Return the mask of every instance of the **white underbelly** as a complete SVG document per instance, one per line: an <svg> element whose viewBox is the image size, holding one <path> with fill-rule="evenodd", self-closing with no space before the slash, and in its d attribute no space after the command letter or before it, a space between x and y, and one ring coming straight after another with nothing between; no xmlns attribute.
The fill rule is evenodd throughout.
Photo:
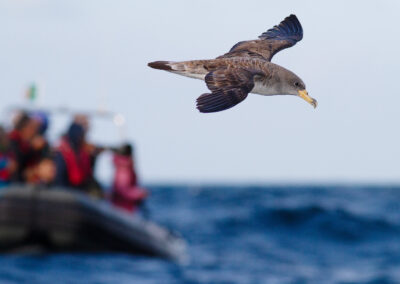
<svg viewBox="0 0 400 284"><path fill-rule="evenodd" d="M267 96L275 95L275 91L261 83L256 81L254 87L251 91L251 93Z"/></svg>

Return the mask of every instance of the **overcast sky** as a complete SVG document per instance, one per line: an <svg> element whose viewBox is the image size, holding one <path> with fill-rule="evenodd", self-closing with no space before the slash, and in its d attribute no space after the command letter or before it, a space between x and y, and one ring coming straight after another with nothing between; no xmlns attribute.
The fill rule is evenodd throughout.
<svg viewBox="0 0 400 284"><path fill-rule="evenodd" d="M23 102L22 95L29 82L38 82L42 96L39 102L44 107L67 106L78 109L96 109L101 106L122 113L128 121L127 136L136 143L138 168L145 182L346 182L400 182L400 92L399 19L400 1L317 1L110 1L0 0L0 85L1 107ZM295 46L276 55L272 61L287 68L300 76L306 84L309 94L318 100L319 106L315 110L303 100L290 96L266 97L251 95L235 108L215 114L200 114L195 107L195 99L208 90L203 82L148 68L146 63L157 60L181 60L213 58L226 52L238 41L254 38L292 13L297 15L304 29L304 39ZM116 134L109 126L99 127L94 123L93 139L111 141Z"/></svg>

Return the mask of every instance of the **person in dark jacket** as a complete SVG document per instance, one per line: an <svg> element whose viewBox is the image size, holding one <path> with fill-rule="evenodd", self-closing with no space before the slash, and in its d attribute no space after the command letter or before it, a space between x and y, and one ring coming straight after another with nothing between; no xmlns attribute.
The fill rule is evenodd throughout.
<svg viewBox="0 0 400 284"><path fill-rule="evenodd" d="M38 125L36 133L33 137L30 142L31 152L30 165L25 171L24 178L25 176L25 182L32 184L36 184L41 183L41 179L38 174L42 175L46 173L41 169L48 169L48 173L50 176L53 171L50 167L42 165L50 165L51 160L51 150L50 145L46 137L46 131L48 127L49 122L48 115L44 112L40 111L37 111L29 113L30 118Z"/></svg>
<svg viewBox="0 0 400 284"><path fill-rule="evenodd" d="M46 157L50 154L50 145L47 139L46 138L46 132L48 128L49 124L49 120L48 116L45 112L39 111L38 111L30 113L31 120L32 119L38 123L38 127L36 135L33 138L31 144L32 147L35 152L35 157L37 160L41 160Z"/></svg>
<svg viewBox="0 0 400 284"><path fill-rule="evenodd" d="M12 177L13 181L20 182L24 182L26 179L25 175L27 170L35 165L35 158L36 154L34 149L31 144L38 131L40 124L35 120L31 119L29 115L23 112L18 118L15 124L14 128L8 135L10 143L10 148L13 155L16 161L17 167L15 173Z"/></svg>

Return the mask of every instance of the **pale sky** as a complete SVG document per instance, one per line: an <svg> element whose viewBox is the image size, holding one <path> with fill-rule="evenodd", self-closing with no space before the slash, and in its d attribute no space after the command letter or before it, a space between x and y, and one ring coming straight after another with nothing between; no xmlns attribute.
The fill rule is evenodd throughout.
<svg viewBox="0 0 400 284"><path fill-rule="evenodd" d="M38 82L41 94L40 105L49 108L62 105L78 109L96 109L102 106L126 116L128 137L136 143L138 168L144 182L249 182L253 183L284 182L400 182L400 136L398 129L400 118L400 74L398 1L302 1L111 1L0 0L0 79L1 108L23 102L22 95L29 82ZM244 102L229 110L214 114L200 114L195 107L195 99L208 90L203 82L148 68L147 62L158 60L182 60L214 58L226 52L238 41L255 38L292 13L296 14L304 28L304 39L296 45L279 53L273 58L273 62L291 70L303 79L310 95L318 100L319 106L314 110L310 105L298 98L290 96L264 97L250 94ZM110 142L116 134L107 126L99 126L94 123L93 138Z"/></svg>

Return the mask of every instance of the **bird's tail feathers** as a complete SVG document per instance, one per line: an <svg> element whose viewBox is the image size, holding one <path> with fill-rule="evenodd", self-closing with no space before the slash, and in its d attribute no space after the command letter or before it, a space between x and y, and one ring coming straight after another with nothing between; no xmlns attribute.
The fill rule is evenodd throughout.
<svg viewBox="0 0 400 284"><path fill-rule="evenodd" d="M168 71L185 71L185 64L182 62L164 61L154 61L156 62L152 62L148 63L148 66L152 68L157 69Z"/></svg>
<svg viewBox="0 0 400 284"><path fill-rule="evenodd" d="M156 62L152 62L148 63L148 66L152 68L157 69L169 71L172 71L172 69L170 65L169 66L170 62L168 61L154 61Z"/></svg>

